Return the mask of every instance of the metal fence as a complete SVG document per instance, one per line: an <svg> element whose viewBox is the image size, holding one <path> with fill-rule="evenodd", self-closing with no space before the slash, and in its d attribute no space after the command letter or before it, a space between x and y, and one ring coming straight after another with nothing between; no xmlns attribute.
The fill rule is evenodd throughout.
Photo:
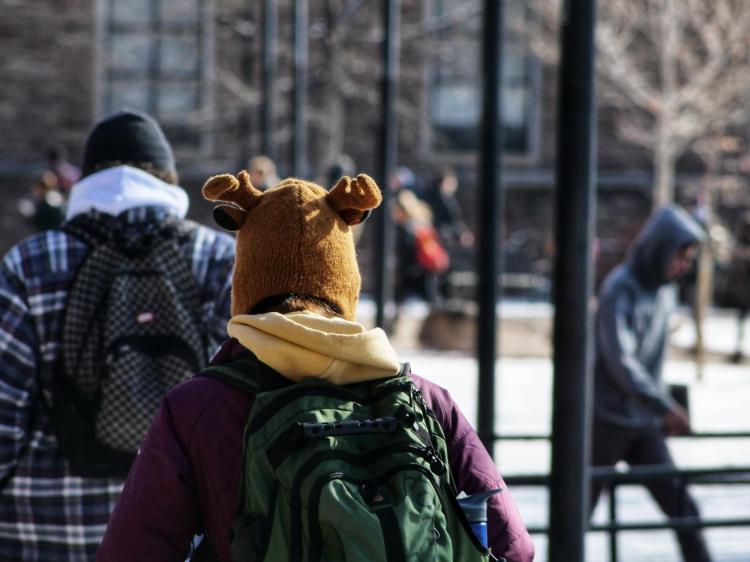
<svg viewBox="0 0 750 562"><path fill-rule="evenodd" d="M590 467L589 476L591 480L604 482L609 494L608 503L608 518L606 524L593 524L588 527L590 532L606 532L609 536L609 552L610 562L619 562L618 535L622 531L675 530L694 528L750 527L750 517L714 518L690 517L670 518L662 522L643 521L627 522L619 521L617 513L617 489L621 486L641 485L646 481L664 478L682 478L688 483L706 485L750 485L750 466L724 467L714 467L695 469L682 469L658 465L641 465L630 467L626 470L610 467ZM506 477L505 482L511 486L550 487L550 476L542 474L520 474ZM750 432L704 432L683 436L675 436L679 439L710 439L721 438L750 439ZM495 436L497 441L538 441L549 440L549 436L528 434L508 434ZM529 526L528 531L533 534L548 534L549 530L547 526Z"/></svg>

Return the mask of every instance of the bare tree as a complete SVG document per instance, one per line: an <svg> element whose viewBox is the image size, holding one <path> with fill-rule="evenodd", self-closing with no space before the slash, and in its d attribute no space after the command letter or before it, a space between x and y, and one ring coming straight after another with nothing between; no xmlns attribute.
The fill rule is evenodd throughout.
<svg viewBox="0 0 750 562"><path fill-rule="evenodd" d="M697 140L710 133L715 134L747 120L750 115L750 3L746 0L608 0L600 3L597 27L597 64L601 103L617 109L617 133L621 138L652 151L654 167L654 206L672 202L674 191L675 163ZM549 40L559 27L560 0L530 0L527 32L536 55L550 63L556 62L556 41Z"/></svg>

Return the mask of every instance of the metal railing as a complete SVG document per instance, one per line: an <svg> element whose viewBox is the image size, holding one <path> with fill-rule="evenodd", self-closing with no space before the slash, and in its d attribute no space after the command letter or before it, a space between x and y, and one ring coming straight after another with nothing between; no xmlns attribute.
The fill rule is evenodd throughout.
<svg viewBox="0 0 750 562"><path fill-rule="evenodd" d="M642 485L646 481L665 478L681 478L687 483L706 485L750 485L750 466L682 469L659 465L637 465L624 470L612 467L590 467L589 472L590 480L604 482L609 494L608 503L608 521L604 524L591 524L588 531L597 532L606 532L609 536L609 546L610 562L619 562L618 534L623 531L666 530L727 527L750 527L750 517L717 518L690 517L668 518L664 521L651 521L619 522L617 514L617 490L618 486ZM550 487L550 476L545 474L520 474L504 477L508 486ZM676 437L693 439L734 438L750 438L750 432L706 432ZM536 441L549 440L549 436L533 434L513 434L511 435L496 435L496 441ZM528 526L528 531L533 534L548 534L549 530L548 526Z"/></svg>

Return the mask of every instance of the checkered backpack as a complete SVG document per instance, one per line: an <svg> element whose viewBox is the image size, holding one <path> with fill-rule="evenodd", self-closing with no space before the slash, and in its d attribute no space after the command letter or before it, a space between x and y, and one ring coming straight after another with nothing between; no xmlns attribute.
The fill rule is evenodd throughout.
<svg viewBox="0 0 750 562"><path fill-rule="evenodd" d="M91 249L69 293L62 336L62 365L53 383L52 410L61 448L75 473L86 476L118 476L126 474L165 393L173 386L200 371L207 363L205 338L201 328L197 285L178 243L194 229L190 223L173 221L166 225L154 223L141 224L136 228L123 223L114 227L99 219L83 216L65 224L65 230L86 243Z"/></svg>

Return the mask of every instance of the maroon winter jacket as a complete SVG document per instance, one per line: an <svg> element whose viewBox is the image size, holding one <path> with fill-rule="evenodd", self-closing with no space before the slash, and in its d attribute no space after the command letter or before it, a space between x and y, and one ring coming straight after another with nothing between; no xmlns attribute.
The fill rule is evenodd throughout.
<svg viewBox="0 0 750 562"><path fill-rule="evenodd" d="M193 535L204 533L214 546L221 562L229 562L230 529L237 513L240 474L242 469L242 436L253 400L250 394L210 378L197 377L174 388L166 397L146 437L131 470L97 555L98 562L180 562L185 561ZM426 402L434 411L446 435L450 463L458 489L472 494L506 485L479 438L446 390L412 374L415 385L423 392ZM508 490L504 490L490 501L488 512L489 543L495 556L504 557L510 562L531 562L534 556L534 546ZM213 361L219 363L240 357L248 352L231 339Z"/></svg>

